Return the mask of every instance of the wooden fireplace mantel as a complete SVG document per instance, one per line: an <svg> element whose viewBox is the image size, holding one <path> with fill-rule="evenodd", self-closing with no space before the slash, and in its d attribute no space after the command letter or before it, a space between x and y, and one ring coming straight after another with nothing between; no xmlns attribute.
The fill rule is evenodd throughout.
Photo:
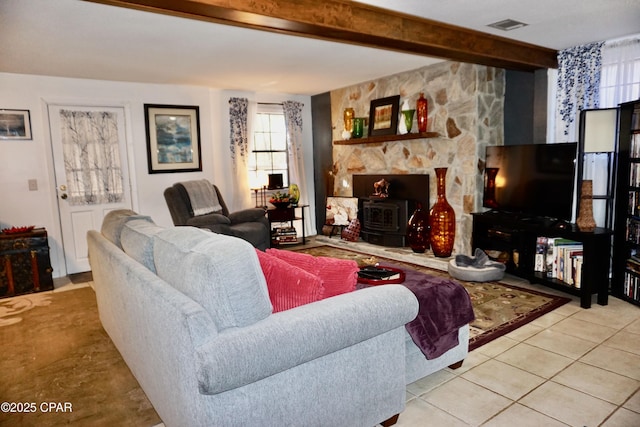
<svg viewBox="0 0 640 427"><path fill-rule="evenodd" d="M422 133L412 133L393 135L384 135L361 138L357 138L346 140L337 140L332 143L335 145L345 145L368 144L382 143L391 141L410 140L428 138L436 138L442 136L437 132L424 132Z"/></svg>

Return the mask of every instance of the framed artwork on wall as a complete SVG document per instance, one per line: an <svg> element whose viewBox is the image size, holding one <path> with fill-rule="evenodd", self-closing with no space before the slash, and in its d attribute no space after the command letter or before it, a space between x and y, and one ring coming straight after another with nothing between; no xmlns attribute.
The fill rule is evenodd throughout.
<svg viewBox="0 0 640 427"><path fill-rule="evenodd" d="M148 169L150 174L159 173L202 171L199 117L199 106L187 106L144 104L147 136Z"/></svg>
<svg viewBox="0 0 640 427"><path fill-rule="evenodd" d="M32 140L30 118L30 114L29 110L0 109L0 139L5 140Z"/></svg>
<svg viewBox="0 0 640 427"><path fill-rule="evenodd" d="M388 135L395 135L397 131L397 126L398 120L400 95L393 96L372 100L370 104L369 129L369 136Z"/></svg>

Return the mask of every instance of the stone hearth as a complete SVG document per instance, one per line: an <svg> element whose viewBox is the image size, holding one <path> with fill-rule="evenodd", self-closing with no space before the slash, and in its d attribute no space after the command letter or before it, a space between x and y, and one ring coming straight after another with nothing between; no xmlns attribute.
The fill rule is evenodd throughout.
<svg viewBox="0 0 640 427"><path fill-rule="evenodd" d="M315 238L315 244L326 244L372 255L411 263L447 272L449 260L454 256L447 258L438 258L433 255L432 250L425 253L416 253L407 247L386 247L372 244L362 241L354 242L343 240L338 236L331 237L318 234Z"/></svg>

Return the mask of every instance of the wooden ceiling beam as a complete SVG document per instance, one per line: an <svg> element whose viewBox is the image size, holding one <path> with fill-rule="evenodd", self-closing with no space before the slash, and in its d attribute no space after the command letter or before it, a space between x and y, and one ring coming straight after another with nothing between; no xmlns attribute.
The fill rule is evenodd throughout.
<svg viewBox="0 0 640 427"><path fill-rule="evenodd" d="M255 29L358 45L509 69L531 71L542 68L557 68L557 50L550 49L497 36L351 1L336 0L112 0L85 0L93 2L112 5Z"/></svg>

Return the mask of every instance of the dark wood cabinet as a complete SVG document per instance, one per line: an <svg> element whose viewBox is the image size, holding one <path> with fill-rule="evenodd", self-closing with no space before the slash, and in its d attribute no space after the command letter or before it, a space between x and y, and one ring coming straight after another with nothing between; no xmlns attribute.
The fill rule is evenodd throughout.
<svg viewBox="0 0 640 427"><path fill-rule="evenodd" d="M528 280L533 283L539 283L554 289L566 292L580 297L581 307L590 308L593 294L597 294L597 302L601 305L608 305L610 253L612 230L597 227L593 232L581 232L576 225L537 217L527 217L491 211L491 212L473 214L473 224L472 243L473 249L480 248L486 251L494 251L505 254L503 260L507 266L507 272ZM548 277L546 273L536 272L534 267L538 237L542 236L563 238L583 243L583 257L581 283L579 288L557 279Z"/></svg>
<svg viewBox="0 0 640 427"><path fill-rule="evenodd" d="M0 233L0 298L53 289L52 269L50 259L47 233L44 228L37 228L30 231L18 233Z"/></svg>

